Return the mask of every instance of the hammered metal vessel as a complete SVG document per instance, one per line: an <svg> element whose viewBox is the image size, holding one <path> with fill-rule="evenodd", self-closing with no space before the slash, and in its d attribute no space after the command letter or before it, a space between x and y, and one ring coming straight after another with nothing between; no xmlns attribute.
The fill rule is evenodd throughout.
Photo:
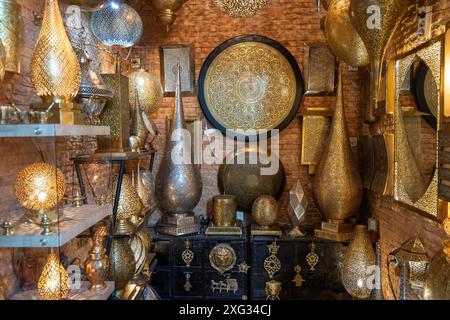
<svg viewBox="0 0 450 320"><path fill-rule="evenodd" d="M346 220L352 218L357 214L362 201L363 191L363 187L357 164L354 158L350 143L346 126L343 101L342 77L340 73L339 79L337 103L330 131L329 139L323 153L313 181L313 194L315 202L322 214L324 218L334 220Z"/></svg>
<svg viewBox="0 0 450 320"><path fill-rule="evenodd" d="M364 113L365 122L375 122L377 118L374 113L377 107L378 94L381 77L381 71L383 59L389 42L398 26L411 0L352 0L350 6L350 14L352 22L366 46L371 62L371 69L370 76L371 80L370 87L370 102L369 106Z"/></svg>
<svg viewBox="0 0 450 320"><path fill-rule="evenodd" d="M199 226L196 226L192 216L192 212L199 202L202 194L202 178L198 166L192 163L184 163L175 157L180 156L175 152L176 148L180 148L180 142L173 142L171 137L186 131L186 126L181 93L181 67L178 66L177 78L176 101L175 114L173 124L167 133L167 142L164 154L156 181L156 198L159 206L163 214L158 230L163 233L178 235L198 232ZM191 147L184 138L182 148L190 151Z"/></svg>

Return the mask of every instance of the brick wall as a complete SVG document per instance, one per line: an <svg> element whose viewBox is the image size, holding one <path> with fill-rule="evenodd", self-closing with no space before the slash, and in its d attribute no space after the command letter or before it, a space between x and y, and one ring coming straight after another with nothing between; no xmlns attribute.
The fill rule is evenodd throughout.
<svg viewBox="0 0 450 320"><path fill-rule="evenodd" d="M135 1L135 6L139 11L144 21L145 30L142 41L133 51L131 56L141 58L145 68L156 76L160 77L160 62L159 47L164 44L193 44L195 53L195 76L197 80L200 70L209 53L223 42L233 37L248 34L257 34L271 38L281 43L293 54L302 71L304 67L305 42L325 42L314 0L280 0L272 1L253 18L241 19L230 18L210 1L200 0L189 0L179 12L179 17L168 33L164 27L159 25L152 7L141 1ZM284 208L287 203L287 191L293 187L298 179L302 182L309 199L310 223L317 222L320 218L312 199L311 180L306 167L300 165L301 145L301 118L297 118L280 135L280 157L286 169L287 177L286 191L280 202ZM359 136L362 126L360 106L362 102L360 83L363 78L362 72L349 72L344 66L344 94L348 127L351 136ZM205 214L207 201L218 193L217 180L217 166L203 165L202 170L204 189L202 200L195 211L200 214ZM165 117L173 115L174 98L165 98L162 106L158 113L154 114L153 119L164 134ZM196 97L185 97L184 104L187 117L204 117ZM302 107L318 106L331 107L335 105L335 97L305 97ZM157 149L162 151L165 138L161 137L157 142Z"/></svg>

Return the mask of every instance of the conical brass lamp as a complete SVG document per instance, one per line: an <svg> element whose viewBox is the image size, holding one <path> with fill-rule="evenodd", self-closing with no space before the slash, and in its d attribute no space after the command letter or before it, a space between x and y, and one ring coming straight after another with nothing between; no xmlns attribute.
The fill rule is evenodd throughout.
<svg viewBox="0 0 450 320"><path fill-rule="evenodd" d="M48 111L51 105L54 104L51 109L52 115L52 122L66 124L84 124L84 118L81 112L83 106L75 105L71 102L77 94L80 86L81 76L81 70L79 62L70 42L65 29L57 0L46 0L41 30L32 55L31 62L30 75L37 94L43 99L43 105L33 106L33 109L42 112Z"/></svg>
<svg viewBox="0 0 450 320"><path fill-rule="evenodd" d="M353 25L359 33L368 51L371 62L371 74L370 103L364 114L365 122L375 122L377 118L374 113L377 107L378 92L380 83L382 63L388 43L398 26L411 0L352 0L350 6L350 14Z"/></svg>
<svg viewBox="0 0 450 320"><path fill-rule="evenodd" d="M41 298L45 300L62 300L67 299L69 291L69 276L67 272L62 265L57 254L51 252L48 257L47 262L39 278L37 285L38 292Z"/></svg>

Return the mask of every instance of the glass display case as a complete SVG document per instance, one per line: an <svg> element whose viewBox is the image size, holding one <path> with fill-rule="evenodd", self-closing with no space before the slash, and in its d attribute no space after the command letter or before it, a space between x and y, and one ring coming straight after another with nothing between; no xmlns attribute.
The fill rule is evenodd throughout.
<svg viewBox="0 0 450 320"><path fill-rule="evenodd" d="M0 168L0 178L2 195L0 199L0 251L11 258L5 262L12 264L8 269L13 271L9 278L14 282L7 298L13 300L107 300L115 289L114 272L109 272L106 246L113 209L113 204L105 200L112 187L112 169L110 160L84 166L82 180L86 181L80 181L73 158L79 156L96 154L98 137L107 140L110 135L110 127L104 126L42 124L1 124L0 129L0 150L2 157ZM82 184L89 185L87 192L80 190ZM103 160L107 160L108 156L103 154Z"/></svg>

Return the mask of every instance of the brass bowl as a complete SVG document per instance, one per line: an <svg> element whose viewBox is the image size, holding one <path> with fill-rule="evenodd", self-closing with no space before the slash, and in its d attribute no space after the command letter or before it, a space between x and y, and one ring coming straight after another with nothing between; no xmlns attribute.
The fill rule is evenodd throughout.
<svg viewBox="0 0 450 320"><path fill-rule="evenodd" d="M235 195L237 200L238 209L248 212L250 212L254 202L260 195L270 195L277 199L281 198L285 183L285 173L284 166L278 158L275 157L271 158L278 162L278 169L273 175L265 175L261 174L261 169L269 167L269 165L264 165L261 159L267 159L268 155L252 148L244 148L234 153L230 154L221 166L218 173L219 187L222 194ZM255 164L250 164L250 159L255 156L260 160ZM245 155L245 164L238 164L238 159Z"/></svg>
<svg viewBox="0 0 450 320"><path fill-rule="evenodd" d="M264 195L259 197L254 203L252 210L252 216L255 222L260 226L266 228L270 227L275 224L278 218L279 209L276 199L271 196Z"/></svg>

